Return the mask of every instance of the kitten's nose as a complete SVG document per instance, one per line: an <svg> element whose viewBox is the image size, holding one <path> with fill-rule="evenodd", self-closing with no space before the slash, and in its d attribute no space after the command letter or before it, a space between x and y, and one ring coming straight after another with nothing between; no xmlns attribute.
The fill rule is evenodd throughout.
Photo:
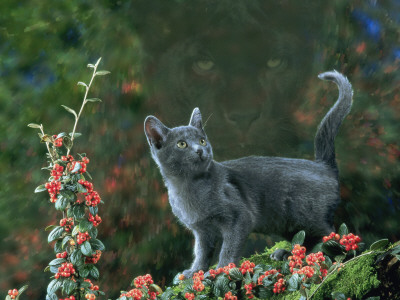
<svg viewBox="0 0 400 300"><path fill-rule="evenodd" d="M200 156L198 157L202 157L203 151L201 148L198 148L196 151L196 153Z"/></svg>

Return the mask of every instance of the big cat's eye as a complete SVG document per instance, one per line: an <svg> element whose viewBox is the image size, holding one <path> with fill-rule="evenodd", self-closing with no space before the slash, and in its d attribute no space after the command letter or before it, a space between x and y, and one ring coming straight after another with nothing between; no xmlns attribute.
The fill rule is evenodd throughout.
<svg viewBox="0 0 400 300"><path fill-rule="evenodd" d="M205 139L203 138L201 138L200 141L200 145L205 146L207 145L207 143Z"/></svg>
<svg viewBox="0 0 400 300"><path fill-rule="evenodd" d="M184 141L178 141L177 145L179 149L180 148L183 149L187 147L187 143Z"/></svg>
<svg viewBox="0 0 400 300"><path fill-rule="evenodd" d="M197 74L202 75L207 74L207 73L212 71L215 65L214 61L213 60L208 58L203 58L205 59L201 59L194 61L192 67L193 69Z"/></svg>
<svg viewBox="0 0 400 300"><path fill-rule="evenodd" d="M266 64L269 69L279 69L286 66L286 61L283 59L278 57L274 57L269 59L268 59Z"/></svg>

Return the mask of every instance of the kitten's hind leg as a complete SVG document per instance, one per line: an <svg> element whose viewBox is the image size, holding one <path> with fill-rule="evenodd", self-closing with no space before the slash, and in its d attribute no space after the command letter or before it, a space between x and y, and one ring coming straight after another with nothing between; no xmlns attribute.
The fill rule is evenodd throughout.
<svg viewBox="0 0 400 300"><path fill-rule="evenodd" d="M198 228L193 230L193 232L195 239L194 254L195 258L190 269L183 271L183 275L187 278L191 278L196 271L203 270L205 273L208 269L216 246L216 232L209 228L205 227L203 228Z"/></svg>

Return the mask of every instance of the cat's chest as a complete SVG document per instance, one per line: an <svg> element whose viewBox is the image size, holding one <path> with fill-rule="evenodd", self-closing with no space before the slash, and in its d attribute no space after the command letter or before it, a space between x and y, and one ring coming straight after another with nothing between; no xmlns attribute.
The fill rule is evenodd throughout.
<svg viewBox="0 0 400 300"><path fill-rule="evenodd" d="M174 185L172 184L167 184L169 200L173 212L185 225L189 226L200 221L208 216L209 210L209 201L206 200L207 192L195 186L190 186L183 184Z"/></svg>

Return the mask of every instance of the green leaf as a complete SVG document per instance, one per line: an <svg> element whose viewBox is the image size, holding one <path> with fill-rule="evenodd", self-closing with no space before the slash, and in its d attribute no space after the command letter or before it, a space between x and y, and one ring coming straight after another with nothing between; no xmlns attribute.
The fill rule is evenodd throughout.
<svg viewBox="0 0 400 300"><path fill-rule="evenodd" d="M297 290L299 289L299 285L301 281L301 280L298 273L294 273L289 279L288 282L288 286L287 290L292 292Z"/></svg>
<svg viewBox="0 0 400 300"><path fill-rule="evenodd" d="M77 84L77 85L84 86L86 88L88 88L87 84L83 82L79 81Z"/></svg>
<svg viewBox="0 0 400 300"><path fill-rule="evenodd" d="M64 211L67 206L68 206L69 202L67 199L62 196L59 196L56 201L55 206L56 210Z"/></svg>
<svg viewBox="0 0 400 300"><path fill-rule="evenodd" d="M29 285L25 285L18 290L20 296L26 289L27 291L28 286Z"/></svg>
<svg viewBox="0 0 400 300"><path fill-rule="evenodd" d="M77 283L69 279L65 279L63 283L63 292L68 295L72 293L77 287Z"/></svg>
<svg viewBox="0 0 400 300"><path fill-rule="evenodd" d="M95 64L95 66L96 68L99 64L102 58L100 57Z"/></svg>
<svg viewBox="0 0 400 300"><path fill-rule="evenodd" d="M79 225L75 225L72 231L71 235L74 236L76 236L79 232L80 234L80 229Z"/></svg>
<svg viewBox="0 0 400 300"><path fill-rule="evenodd" d="M346 259L346 254L341 254L343 255L338 255L334 257L335 261L339 263L344 261L345 257Z"/></svg>
<svg viewBox="0 0 400 300"><path fill-rule="evenodd" d="M343 249L341 245L337 242L332 240L330 240L322 244L322 251L328 255L332 256L339 255L343 253Z"/></svg>
<svg viewBox="0 0 400 300"><path fill-rule="evenodd" d="M46 300L58 300L58 298L56 294L52 293L51 294L47 294L46 296Z"/></svg>
<svg viewBox="0 0 400 300"><path fill-rule="evenodd" d="M57 227L53 229L50 233L48 237L48 243L49 243L61 237L64 232L64 227L58 226Z"/></svg>
<svg viewBox="0 0 400 300"><path fill-rule="evenodd" d="M94 216L98 214L98 207L97 206L95 207L90 206L89 209L90 213Z"/></svg>
<svg viewBox="0 0 400 300"><path fill-rule="evenodd" d="M346 296L343 293L339 292L332 292L332 294L331 294L333 299L340 300L346 300Z"/></svg>
<svg viewBox="0 0 400 300"><path fill-rule="evenodd" d="M342 237L343 235L347 235L348 233L348 229L345 223L344 223L339 227L338 234Z"/></svg>
<svg viewBox="0 0 400 300"><path fill-rule="evenodd" d="M28 127L32 128L36 128L41 129L41 125L35 124L36 123L31 123L27 125Z"/></svg>
<svg viewBox="0 0 400 300"><path fill-rule="evenodd" d="M46 187L45 189L45 184L43 184L37 187L36 188L34 192L34 193L38 193L43 191L47 191Z"/></svg>
<svg viewBox="0 0 400 300"><path fill-rule="evenodd" d="M50 225L46 227L45 230L45 231L49 231L54 229L55 228L60 226L54 225Z"/></svg>
<svg viewBox="0 0 400 300"><path fill-rule="evenodd" d="M90 242L91 246L94 251L97 250L103 251L105 250L105 246L104 245L100 240L92 238L89 242Z"/></svg>
<svg viewBox="0 0 400 300"><path fill-rule="evenodd" d="M83 263L82 254L81 250L77 249L71 253L70 258L72 264L78 266L82 264Z"/></svg>
<svg viewBox="0 0 400 300"><path fill-rule="evenodd" d="M248 271L247 271L244 276L244 280L245 284L250 284L252 282L251 277Z"/></svg>
<svg viewBox="0 0 400 300"><path fill-rule="evenodd" d="M80 270L79 271L80 276L83 277L88 277L90 273L91 267L93 265L84 265L82 269Z"/></svg>
<svg viewBox="0 0 400 300"><path fill-rule="evenodd" d="M225 294L230 290L229 287L229 279L224 275L221 276L221 275L217 277L217 278L214 285L214 294L218 297L224 297ZM251 282L251 279L250 280Z"/></svg>
<svg viewBox="0 0 400 300"><path fill-rule="evenodd" d="M63 252L62 244L62 240L59 240L55 243L54 248L55 253L58 253Z"/></svg>
<svg viewBox="0 0 400 300"><path fill-rule="evenodd" d="M380 240L379 240L375 242L370 246L370 250L372 251L379 250L383 250L389 242L389 240L387 239L382 239Z"/></svg>
<svg viewBox="0 0 400 300"><path fill-rule="evenodd" d="M69 106L61 105L62 107L70 113L74 115L77 120L77 117L78 119L77 114L73 109L68 107Z"/></svg>
<svg viewBox="0 0 400 300"><path fill-rule="evenodd" d="M11 296L9 295L7 295L5 299L6 300L12 300Z"/></svg>
<svg viewBox="0 0 400 300"><path fill-rule="evenodd" d="M64 237L62 241L62 248L64 249L66 245L72 238L70 235L68 235Z"/></svg>
<svg viewBox="0 0 400 300"><path fill-rule="evenodd" d="M80 230L81 232L85 232L90 230L93 226L93 223L87 220L88 219L83 219L79 224Z"/></svg>
<svg viewBox="0 0 400 300"><path fill-rule="evenodd" d="M61 138L67 135L65 132L61 132L63 133L59 133L56 138L56 139Z"/></svg>
<svg viewBox="0 0 400 300"><path fill-rule="evenodd" d="M79 183L77 183L76 186L76 191L79 193L86 193L87 191L87 189L83 187L84 186Z"/></svg>
<svg viewBox="0 0 400 300"><path fill-rule="evenodd" d="M90 231L89 229L89 234L92 239L97 237L98 233L98 231L96 227L93 227Z"/></svg>
<svg viewBox="0 0 400 300"><path fill-rule="evenodd" d="M98 71L94 74L97 76L101 76L109 74L110 72L105 70L102 70Z"/></svg>
<svg viewBox="0 0 400 300"><path fill-rule="evenodd" d="M69 190L62 190L61 192L60 190L60 195L65 198L69 201L74 201L76 200L76 196L75 193Z"/></svg>
<svg viewBox="0 0 400 300"><path fill-rule="evenodd" d="M85 216L85 207L82 205L75 205L72 209L72 214L75 219L80 220L84 218Z"/></svg>
<svg viewBox="0 0 400 300"><path fill-rule="evenodd" d="M369 297L366 299L364 300L380 300L380 296L372 296L374 297Z"/></svg>
<svg viewBox="0 0 400 300"><path fill-rule="evenodd" d="M301 230L303 231L301 231L294 235L294 236L291 243L292 244L292 248L297 244L302 245L304 243L305 237L305 231Z"/></svg>
<svg viewBox="0 0 400 300"><path fill-rule="evenodd" d="M91 64L88 64L87 67L90 68L95 68L95 65Z"/></svg>
<svg viewBox="0 0 400 300"><path fill-rule="evenodd" d="M47 134L38 133L39 136L41 140L40 142L45 143L52 143L54 141L53 137Z"/></svg>
<svg viewBox="0 0 400 300"><path fill-rule="evenodd" d="M49 272L50 270L50 266L46 266L46 267L43 272Z"/></svg>
<svg viewBox="0 0 400 300"><path fill-rule="evenodd" d="M72 171L71 172L71 173L75 173L79 171L81 168L81 164L78 162L77 162L74 167Z"/></svg>
<svg viewBox="0 0 400 300"><path fill-rule="evenodd" d="M93 252L90 244L88 241L86 241L82 243L80 248L83 255L90 257L91 256Z"/></svg>
<svg viewBox="0 0 400 300"><path fill-rule="evenodd" d="M90 277L91 275L94 279L98 279L100 274L99 273L99 272L96 266L92 265L92 267L90 271Z"/></svg>
<svg viewBox="0 0 400 300"><path fill-rule="evenodd" d="M232 280L237 281L241 280L243 279L243 275L238 268L233 268L229 270L229 275Z"/></svg>
<svg viewBox="0 0 400 300"><path fill-rule="evenodd" d="M62 283L62 281L61 280L53 279L49 284L47 288L47 293L50 294L55 294L57 290L61 287Z"/></svg>
<svg viewBox="0 0 400 300"><path fill-rule="evenodd" d="M67 260L63 258L55 258L57 259L53 259L49 264L49 266L61 266L61 264L66 262Z"/></svg>
<svg viewBox="0 0 400 300"><path fill-rule="evenodd" d="M88 102L102 102L102 100L98 98L89 98L85 100Z"/></svg>
<svg viewBox="0 0 400 300"><path fill-rule="evenodd" d="M74 138L78 138L79 137L83 135L80 133L74 133ZM69 136L72 137L72 133L73 132L69 133Z"/></svg>

